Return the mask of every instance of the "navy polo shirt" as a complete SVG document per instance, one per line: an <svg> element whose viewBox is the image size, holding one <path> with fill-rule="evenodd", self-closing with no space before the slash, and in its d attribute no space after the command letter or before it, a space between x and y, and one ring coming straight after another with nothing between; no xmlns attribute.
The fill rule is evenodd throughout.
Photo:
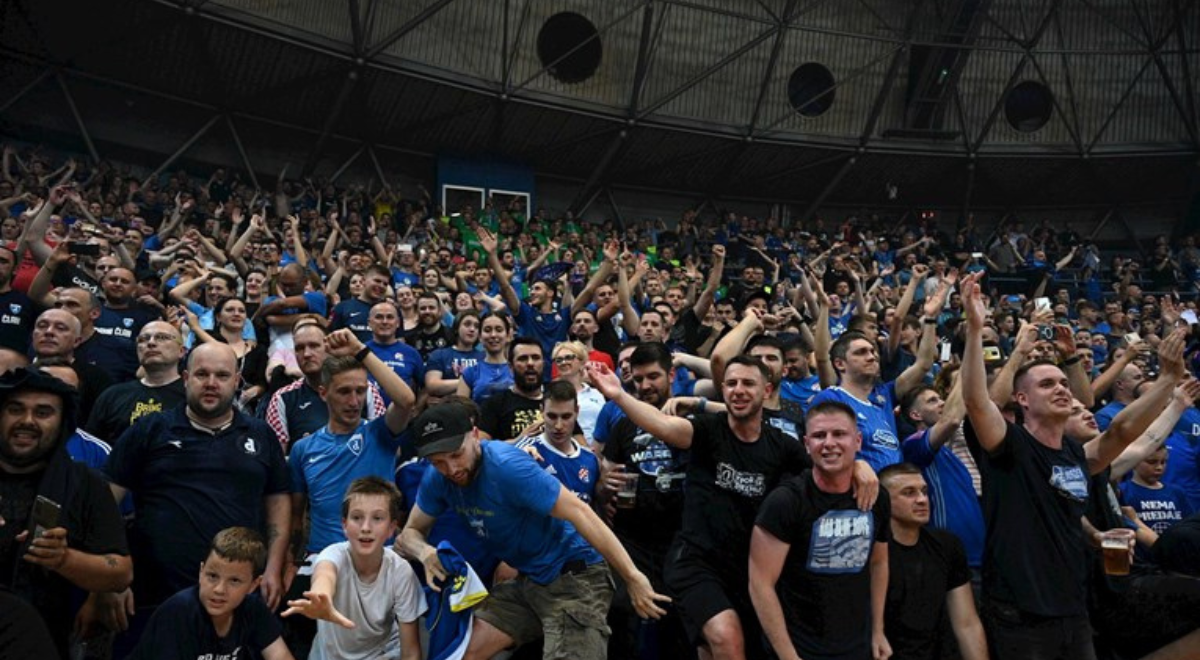
<svg viewBox="0 0 1200 660"><path fill-rule="evenodd" d="M134 586L138 605L154 605L195 583L198 566L205 558L212 538L225 527L241 526L265 530L265 496L290 492L289 474L280 444L268 424L237 411L230 426L215 434L194 427L185 414L186 404L169 411L140 418L119 438L104 470L112 482L132 491L136 515L129 539L137 571Z"/></svg>

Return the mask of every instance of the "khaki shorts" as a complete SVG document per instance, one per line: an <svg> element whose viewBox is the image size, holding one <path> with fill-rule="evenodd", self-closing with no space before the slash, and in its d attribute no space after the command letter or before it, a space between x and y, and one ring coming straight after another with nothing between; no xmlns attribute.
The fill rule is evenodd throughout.
<svg viewBox="0 0 1200 660"><path fill-rule="evenodd" d="M525 576L495 586L488 597L475 610L475 616L512 637L519 646L543 637L543 660L571 659L592 660L606 660L609 632L606 620L613 593L613 583L607 564L600 562L576 573L564 573L548 585L539 585Z"/></svg>

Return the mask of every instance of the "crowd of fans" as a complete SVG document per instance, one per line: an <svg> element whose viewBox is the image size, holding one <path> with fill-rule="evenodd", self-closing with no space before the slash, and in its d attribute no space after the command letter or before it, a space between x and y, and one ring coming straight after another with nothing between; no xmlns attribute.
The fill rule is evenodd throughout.
<svg viewBox="0 0 1200 660"><path fill-rule="evenodd" d="M5 146L0 172L0 516L0 657L197 658L616 658L1200 658L1200 337L1196 296L1200 259L1193 237L1155 238L1151 255L1103 252L1070 228L1010 220L998 227L868 215L798 225L737 215L601 223L521 206L439 209L423 188L411 197L390 186L339 185L280 173L273 190L259 190L234 171L164 173L141 180L127 168L54 156L42 149Z"/></svg>

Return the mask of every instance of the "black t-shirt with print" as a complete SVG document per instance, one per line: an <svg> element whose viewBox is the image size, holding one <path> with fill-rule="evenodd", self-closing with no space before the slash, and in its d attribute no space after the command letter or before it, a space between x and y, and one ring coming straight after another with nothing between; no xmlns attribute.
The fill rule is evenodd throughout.
<svg viewBox="0 0 1200 660"><path fill-rule="evenodd" d="M882 489L870 513L859 510L852 492L826 493L817 487L810 471L784 479L763 504L755 524L790 546L776 589L788 627L789 636L801 657L814 660L854 660L870 657L871 629L870 589L870 559L875 543L886 543L890 538L890 499Z"/></svg>
<svg viewBox="0 0 1200 660"><path fill-rule="evenodd" d="M885 613L885 635L893 651L893 660L914 660L943 657L943 645L947 629L946 595L951 591L969 582L971 577L962 543L955 535L942 530L922 528L916 544L910 546L899 543L893 538L889 545L889 582Z"/></svg>
<svg viewBox="0 0 1200 660"><path fill-rule="evenodd" d="M684 502L684 481L686 466L685 452L673 448L639 427L627 417L623 416L616 423L604 447L604 457L610 461L626 466L628 472L636 471L639 477L635 506L630 509L617 509L613 521L613 528L619 538L633 540L649 546L655 546L665 550L680 528Z"/></svg>
<svg viewBox="0 0 1200 660"><path fill-rule="evenodd" d="M984 452L969 421L964 428L965 437L976 459L982 477L983 495L982 501L986 532L983 566L983 589L988 598L1009 605L1029 614L1046 617L1086 616L1086 602L1088 562L1087 548L1080 520L1085 513L1089 496L1087 463L1083 448L1079 443L1064 437L1061 449L1053 449L1042 444L1022 426L1008 423L1005 438L993 453Z"/></svg>
<svg viewBox="0 0 1200 660"><path fill-rule="evenodd" d="M749 443L739 440L730 429L726 413L696 416L691 420L693 431L687 470L684 515L680 539L712 555L714 559L726 560L740 572L746 571L750 534L760 505L785 474L799 474L809 463L804 447L764 421L759 439Z"/></svg>
<svg viewBox="0 0 1200 660"><path fill-rule="evenodd" d="M148 386L137 380L124 383L110 387L101 394L92 407L91 412L84 427L86 431L106 442L112 444L140 417L173 409L186 401L186 394L182 378L168 384L160 386Z"/></svg>
<svg viewBox="0 0 1200 660"><path fill-rule="evenodd" d="M478 427L494 439L510 440L517 437L526 427L542 418L542 399L531 399L515 393L509 388L491 396L485 401L481 409Z"/></svg>
<svg viewBox="0 0 1200 660"><path fill-rule="evenodd" d="M31 337L36 319L41 310L25 293L15 290L11 290L0 294L0 348L6 348L24 355L28 353Z"/></svg>

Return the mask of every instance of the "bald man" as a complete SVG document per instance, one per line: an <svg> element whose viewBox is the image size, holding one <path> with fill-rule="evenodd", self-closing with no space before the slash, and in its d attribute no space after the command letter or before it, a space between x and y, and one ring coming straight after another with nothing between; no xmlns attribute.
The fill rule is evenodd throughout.
<svg viewBox="0 0 1200 660"><path fill-rule="evenodd" d="M194 584L196 567L204 560L210 539L223 529L237 525L260 530L268 541L269 558L259 591L273 610L279 603L290 525L289 476L283 452L271 429L263 421L245 415L233 406L238 379L237 360L232 348L222 343L205 343L191 351L184 376L186 403L169 411L140 418L117 440L106 468L117 501L131 491L137 515L132 530L132 550L137 571L132 594L125 592L114 605L137 608L128 630L119 641L113 657L123 657L119 651L132 649L154 609L171 595Z"/></svg>
<svg viewBox="0 0 1200 660"><path fill-rule="evenodd" d="M81 342L81 325L77 318L65 309L49 309L41 313L35 321L32 336L32 351L35 365L44 360L57 359L71 365L79 376L80 381L79 420L87 419L95 402L111 385L113 381L106 371L78 358L78 348Z"/></svg>
<svg viewBox="0 0 1200 660"><path fill-rule="evenodd" d="M136 276L131 270L121 267L113 267L104 274L100 282L104 298L100 314L94 324L97 332L103 334L133 342L147 323L162 319L161 309L141 304L134 297L136 290Z"/></svg>
<svg viewBox="0 0 1200 660"><path fill-rule="evenodd" d="M140 368L144 375L139 379L123 382L108 389L96 400L84 426L86 431L110 444L118 438L139 418L172 409L185 401L185 389L179 370L183 350L182 337L177 327L162 321L152 321L144 326L136 337L136 348Z"/></svg>

